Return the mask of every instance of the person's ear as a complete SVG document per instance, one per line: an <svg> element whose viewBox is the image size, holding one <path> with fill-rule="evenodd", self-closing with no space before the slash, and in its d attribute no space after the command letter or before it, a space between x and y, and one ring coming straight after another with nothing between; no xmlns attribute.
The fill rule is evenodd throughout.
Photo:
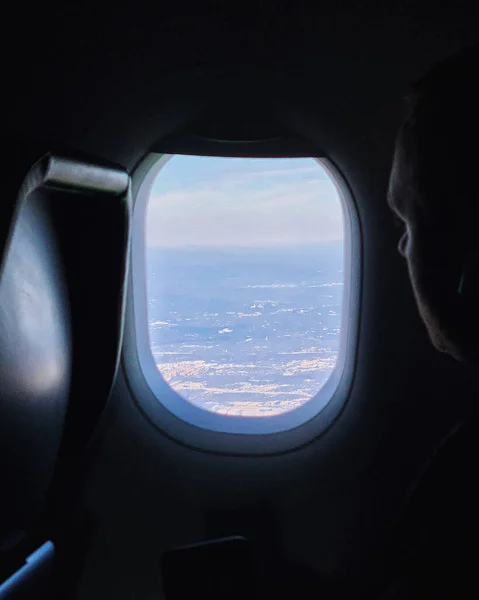
<svg viewBox="0 0 479 600"><path fill-rule="evenodd" d="M458 294L465 298L474 298L479 300L479 256L471 256L463 265L459 279L457 289Z"/></svg>

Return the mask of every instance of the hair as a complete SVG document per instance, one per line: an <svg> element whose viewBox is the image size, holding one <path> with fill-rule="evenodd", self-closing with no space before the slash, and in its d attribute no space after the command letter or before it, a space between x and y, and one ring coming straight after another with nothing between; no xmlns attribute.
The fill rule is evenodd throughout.
<svg viewBox="0 0 479 600"><path fill-rule="evenodd" d="M423 111L429 112L433 110L436 115L450 113L450 109L454 110L463 105L472 106L469 100L477 102L479 89L479 44L468 48L444 60L436 65L412 86L409 92L406 96L407 114L406 118L414 122L423 115Z"/></svg>
<svg viewBox="0 0 479 600"><path fill-rule="evenodd" d="M479 195L476 191L479 187L477 171L479 156L477 149L479 145L479 46L474 46L441 62L414 84L406 97L406 111L403 127L404 139L408 146L409 160L414 161L419 195L423 204L427 205L434 201L447 205L454 204L479 210Z"/></svg>

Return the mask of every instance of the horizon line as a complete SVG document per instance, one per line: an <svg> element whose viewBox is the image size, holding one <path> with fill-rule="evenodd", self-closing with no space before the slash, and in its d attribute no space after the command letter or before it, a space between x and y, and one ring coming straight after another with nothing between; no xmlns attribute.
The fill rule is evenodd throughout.
<svg viewBox="0 0 479 600"><path fill-rule="evenodd" d="M325 240L320 242L302 243L286 243L264 244L253 244L249 245L237 244L230 244L226 245L222 244L195 244L178 246L176 245L146 245L146 250L187 250L210 249L218 250L241 249L266 249L283 248L294 249L318 247L323 245L344 244L344 238L339 239Z"/></svg>

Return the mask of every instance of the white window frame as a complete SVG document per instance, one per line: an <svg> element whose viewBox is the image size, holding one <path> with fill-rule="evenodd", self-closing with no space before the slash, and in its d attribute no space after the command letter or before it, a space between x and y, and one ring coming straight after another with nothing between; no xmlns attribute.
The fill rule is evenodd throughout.
<svg viewBox="0 0 479 600"><path fill-rule="evenodd" d="M259 454L281 452L306 443L326 430L339 415L349 395L354 376L360 304L361 246L360 226L356 207L348 187L336 168L327 158L316 158L334 183L342 203L345 235L343 304L340 346L336 367L326 383L316 395L303 405L289 412L266 417L229 416L211 412L196 406L179 395L162 378L151 351L148 328L145 246L146 210L152 185L171 155L151 153L137 168L132 177L132 189L133 203L131 257L122 364L129 388L138 406L151 423L163 433L189 446L220 453Z"/></svg>

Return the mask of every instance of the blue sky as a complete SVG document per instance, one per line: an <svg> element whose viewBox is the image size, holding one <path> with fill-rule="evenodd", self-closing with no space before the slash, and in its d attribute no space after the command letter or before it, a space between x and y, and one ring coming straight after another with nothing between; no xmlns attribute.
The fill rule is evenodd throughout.
<svg viewBox="0 0 479 600"><path fill-rule="evenodd" d="M146 224L147 243L148 247L223 246L242 246L309 245L329 241L341 240L343 236L343 215L339 198L334 186L323 167L312 158L286 159L255 159L177 156L172 157L160 171L151 189Z"/></svg>

